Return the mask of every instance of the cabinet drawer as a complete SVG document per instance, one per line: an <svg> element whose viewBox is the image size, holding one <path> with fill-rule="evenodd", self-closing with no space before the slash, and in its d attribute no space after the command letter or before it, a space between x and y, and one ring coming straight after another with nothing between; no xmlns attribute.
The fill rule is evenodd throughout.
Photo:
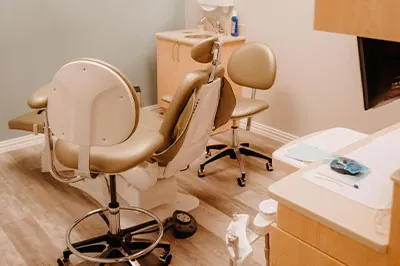
<svg viewBox="0 0 400 266"><path fill-rule="evenodd" d="M278 266L343 266L345 265L316 249L285 232L280 229L275 225L273 225L270 232L271 246L270 255L271 265Z"/></svg>
<svg viewBox="0 0 400 266"><path fill-rule="evenodd" d="M350 238L294 210L280 203L278 206L277 222L277 226L282 230L312 246L326 254L339 260L347 265L354 266L370 266L387 265L387 254L378 253L372 249L364 245L360 242Z"/></svg>

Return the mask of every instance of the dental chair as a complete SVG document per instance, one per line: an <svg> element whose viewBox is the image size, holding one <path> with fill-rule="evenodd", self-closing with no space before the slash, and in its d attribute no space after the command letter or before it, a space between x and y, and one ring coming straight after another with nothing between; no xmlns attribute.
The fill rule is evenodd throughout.
<svg viewBox="0 0 400 266"><path fill-rule="evenodd" d="M40 89L27 102L34 112L17 118L9 122L9 128L45 133L45 148L43 160L48 163L48 169L54 178L64 183L72 184L88 193L105 206L89 213L75 222L68 230L66 239L67 247L57 265L69 264L69 255L74 254L82 259L100 264L120 262L125 262L129 265L139 265L136 259L146 255L156 248L165 249L159 259L164 266L171 262L170 245L161 241L163 234L163 223L158 216L142 207L146 205L155 208L168 203L177 197L177 187L173 175L186 167L202 154L212 131L228 122L236 103L232 89L224 76L224 68L218 64L221 45L217 38L210 38L193 47L192 54L193 59L201 63L213 62L211 67L190 73L184 79L163 119L156 114L139 108L136 93L125 77L115 68L101 61L90 59L80 59L69 62L58 71L50 84ZM120 210L135 211L149 216L158 232L156 241L137 240L131 237L134 233L148 226L149 222L121 228ZM71 243L70 236L77 225L88 218L97 214L101 216L109 227L109 231L103 235L75 243ZM120 200L136 207L123 207L119 205ZM140 172L133 171L142 164L148 164ZM110 197L105 205L105 195ZM157 200L153 194L163 199ZM87 256L92 253L98 256Z"/></svg>
<svg viewBox="0 0 400 266"><path fill-rule="evenodd" d="M237 131L241 119L248 118L248 123L247 130L249 130L251 125L251 118L255 115L261 113L269 108L269 104L262 100L255 99L256 90L269 90L273 85L275 80L277 68L275 57L273 53L268 46L260 43L247 43L234 51L229 60L228 65L228 73L232 81L237 84L245 87L252 88L252 94L251 98L237 97L237 102L231 118L233 122L232 127L232 142L231 146L223 144L211 145L206 147L206 160L199 165L198 176L203 178L205 175L204 167L208 164L227 156L238 161L241 172L241 177L237 178L237 182L242 187L246 185L246 175L242 155L254 157L266 160L266 167L268 171L273 171L272 159L268 156L261 153L251 148L249 143L238 143ZM213 156L210 150L221 150Z"/></svg>

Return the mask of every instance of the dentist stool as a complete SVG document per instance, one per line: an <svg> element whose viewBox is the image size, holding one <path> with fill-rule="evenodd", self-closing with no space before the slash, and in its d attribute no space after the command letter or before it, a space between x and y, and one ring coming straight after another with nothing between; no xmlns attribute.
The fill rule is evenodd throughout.
<svg viewBox="0 0 400 266"><path fill-rule="evenodd" d="M59 265L68 264L70 255L74 254L84 260L103 264L108 263L125 262L129 265L138 265L136 259L147 254L157 247L165 248L165 252L160 260L167 265L171 258L169 251L169 245L164 245L160 242L163 235L163 224L157 216L150 212L141 208L120 206L116 196L117 174L133 167L149 158L159 147L163 141L163 137L158 131L152 131L138 127L139 117L139 106L136 92L123 76L104 64L94 61L82 59L70 62L65 65L57 72L52 81L46 88L48 94L44 97L33 97L34 101L29 102L30 107L38 110L44 117L45 149L49 156L50 170L53 177L63 183L71 183L78 182L86 178L96 178L103 175L108 181L110 196L108 207L98 209L91 212L79 219L68 229L66 238L67 248L64 252L63 258L58 260ZM135 226L122 229L120 223L120 210L136 211L144 214L155 220L159 230L156 240L152 242L147 241L131 242L129 236L136 230ZM71 242L70 237L73 230L81 222L94 215L101 215L107 222L109 230L102 235L75 243ZM74 175L69 175L56 169L53 162L55 156L62 163L76 169ZM66 153L61 153L57 147L64 142L75 146L76 157ZM95 257L87 254L101 253ZM54 144L53 138L58 138Z"/></svg>

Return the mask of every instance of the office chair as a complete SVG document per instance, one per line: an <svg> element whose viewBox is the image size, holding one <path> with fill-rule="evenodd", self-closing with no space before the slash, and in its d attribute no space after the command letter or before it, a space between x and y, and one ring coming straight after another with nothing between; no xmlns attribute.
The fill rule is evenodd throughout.
<svg viewBox="0 0 400 266"><path fill-rule="evenodd" d="M182 83L167 112L159 131L146 125L146 121L139 122L139 109L136 94L125 77L117 70L111 66L98 60L84 59L73 61L65 65L59 70L50 84L41 89L30 98L29 105L44 117L44 124L39 127L45 134L45 152L48 153L51 174L58 180L64 183L73 183L105 176L109 187L110 199L108 206L91 212L79 219L67 231L67 248L58 262L59 266L68 264L70 255L74 254L87 261L102 263L125 262L130 265L139 265L136 259L146 255L155 248L163 248L164 252L160 257L161 264L167 265L171 262L170 245L161 241L163 233L163 224L157 216L145 209L134 207L120 207L117 198L117 174L136 166L146 160L155 161L163 170L163 176L168 177L183 168L202 153L212 130L226 123L231 115L235 105L233 91L224 77L224 69L219 64L219 43L217 39L211 39L203 42L193 49L192 57L200 61L213 61L212 67L190 73ZM137 225L122 230L120 224L120 209L141 212L151 217L159 231L156 241L132 240L130 236L137 231L145 228L149 224ZM100 215L109 226L109 232L100 236L71 244L70 236L73 229L84 220L96 214ZM57 170L54 164L55 157L63 165L76 171L76 176L68 176ZM101 253L96 257L86 256L87 253ZM41 123L35 115L31 121ZM9 125L18 126L15 121ZM58 139L54 144L53 137ZM103 214L108 213L109 219ZM141 251L133 253L136 249Z"/></svg>
<svg viewBox="0 0 400 266"><path fill-rule="evenodd" d="M275 80L277 68L275 57L273 53L268 46L260 43L248 43L235 50L228 61L228 73L232 81L237 84L245 87L252 88L252 98L236 97L236 106L231 117L233 122L232 127L232 145L227 145L223 144L211 145L206 147L206 160L199 165L198 176L203 178L205 175L204 169L206 165L226 156L237 160L241 171L241 175L237 180L238 184L242 187L246 185L246 175L242 155L260 158L266 160L266 167L268 171L273 171L272 160L269 156L267 156L250 148L250 143L238 143L237 131L241 119L248 118L248 131L251 123L251 117L269 108L269 104L261 100L255 99L256 90L269 90L273 85ZM221 151L211 156L211 150L219 150Z"/></svg>

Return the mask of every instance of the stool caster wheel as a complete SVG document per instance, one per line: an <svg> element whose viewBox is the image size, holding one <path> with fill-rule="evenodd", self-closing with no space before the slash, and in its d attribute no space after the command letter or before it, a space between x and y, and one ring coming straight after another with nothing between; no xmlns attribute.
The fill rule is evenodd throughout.
<svg viewBox="0 0 400 266"><path fill-rule="evenodd" d="M207 150L205 153L205 157L206 159L210 157L212 156L210 155L212 155L210 150Z"/></svg>
<svg viewBox="0 0 400 266"><path fill-rule="evenodd" d="M245 187L246 185L246 181L245 174L242 174L242 177L237 178L238 185L241 187Z"/></svg>
<svg viewBox="0 0 400 266"><path fill-rule="evenodd" d="M166 252L164 252L159 258L159 259L161 263L161 265L166 266L170 265L170 264L172 260L172 255L170 253Z"/></svg>
<svg viewBox="0 0 400 266"><path fill-rule="evenodd" d="M203 178L205 177L204 168L202 168L200 167L198 171L198 177Z"/></svg>
<svg viewBox="0 0 400 266"><path fill-rule="evenodd" d="M57 265L60 266L66 266L70 265L70 261L68 260L63 259L59 258L58 260L57 258Z"/></svg>
<svg viewBox="0 0 400 266"><path fill-rule="evenodd" d="M267 162L266 165L266 169L269 171L273 171L273 169L274 171L273 166L271 162Z"/></svg>

